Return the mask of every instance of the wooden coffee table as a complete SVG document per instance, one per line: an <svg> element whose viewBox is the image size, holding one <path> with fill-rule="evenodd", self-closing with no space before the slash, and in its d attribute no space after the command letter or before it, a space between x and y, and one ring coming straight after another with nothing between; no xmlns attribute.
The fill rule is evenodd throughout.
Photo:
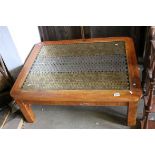
<svg viewBox="0 0 155 155"><path fill-rule="evenodd" d="M64 105L68 106L72 105L87 106L128 106L127 123L130 127L136 125L136 118L137 106L142 94L141 90L141 86L134 45L131 38L123 37L113 37L111 38L101 38L57 41L48 41L39 43L35 45L27 59L11 91L11 95L19 106L26 120L31 123L35 121L35 116L31 108L31 104L54 105Z"/></svg>

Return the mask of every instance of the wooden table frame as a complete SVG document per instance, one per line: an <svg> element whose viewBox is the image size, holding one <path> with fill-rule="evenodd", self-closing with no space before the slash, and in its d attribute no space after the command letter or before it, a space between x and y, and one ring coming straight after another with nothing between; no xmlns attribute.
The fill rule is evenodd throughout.
<svg viewBox="0 0 155 155"><path fill-rule="evenodd" d="M52 41L47 41L36 44L32 50L23 67L11 91L11 95L19 106L26 120L31 123L35 121L35 116L31 108L31 104L54 105L63 105L70 106L68 105L100 106L128 106L128 115L127 124L130 126L134 126L136 123L136 118L137 108L138 102L142 94L141 90L141 86L138 67L136 57L135 51L134 44L131 38L125 37L112 37L110 38L105 38L83 39L74 40ZM62 90L32 91L26 91L21 89L22 86L37 55L39 51L43 45L56 44L88 43L95 42L110 42L113 41L125 41L127 61L128 61L128 66L130 86L130 90ZM114 96L115 92L120 92L120 96Z"/></svg>

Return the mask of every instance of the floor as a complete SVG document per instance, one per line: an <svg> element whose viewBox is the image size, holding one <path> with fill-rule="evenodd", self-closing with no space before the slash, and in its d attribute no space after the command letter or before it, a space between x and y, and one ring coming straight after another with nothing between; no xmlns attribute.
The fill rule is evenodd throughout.
<svg viewBox="0 0 155 155"><path fill-rule="evenodd" d="M13 114L9 109L6 109L6 111L5 118L3 122L1 120L1 128L6 129L59 129L130 129L130 127L126 126L127 111L127 107L95 107L73 106L46 106L36 105L32 107L36 115L36 119L35 123L27 123L24 119L22 115L19 110L14 110ZM143 100L141 100L139 104L137 116L137 125L133 128L140 128L140 121L142 117L143 107ZM3 115L1 111L0 114L2 116L4 116L4 112L3 110Z"/></svg>
<svg viewBox="0 0 155 155"><path fill-rule="evenodd" d="M96 107L76 106L48 106L34 105L32 108L34 112L36 115L36 121L33 123L27 123L24 119L21 113L16 106L11 106L15 104L10 104L12 110L11 110L7 107L4 111L0 110L0 128L7 129L61 129L129 129L131 128L126 125L127 121L127 107L104 107L106 106L100 107ZM140 121L142 118L143 108L144 104L142 98L139 103L137 114L137 125L133 128L140 128ZM140 67L140 71L142 71L142 66L138 66ZM152 119L155 119L155 116L152 116Z"/></svg>

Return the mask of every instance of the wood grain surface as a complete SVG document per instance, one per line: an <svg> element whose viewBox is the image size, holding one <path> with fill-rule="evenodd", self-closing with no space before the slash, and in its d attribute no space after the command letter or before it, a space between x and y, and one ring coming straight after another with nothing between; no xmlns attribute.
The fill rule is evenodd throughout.
<svg viewBox="0 0 155 155"><path fill-rule="evenodd" d="M34 116L29 104L35 104L35 103L39 104L62 105L74 105L97 106L101 106L105 105L110 106L119 106L121 105L128 106L128 125L134 126L136 122L136 116L137 106L138 102L142 95L140 79L137 61L135 51L134 44L131 38L125 37L113 37L109 38L104 38L82 39L73 40L51 41L46 41L35 45L25 63L23 68L20 73L11 91L11 96L16 100L20 107L24 115L28 122L34 122ZM21 89L22 86L39 51L43 45L58 44L65 44L82 43L105 42L110 42L112 41L125 41L126 53L128 65L129 75L130 86L130 90L103 90L56 90L40 91L34 90L36 91L25 91ZM120 93L120 96L114 96L114 93Z"/></svg>

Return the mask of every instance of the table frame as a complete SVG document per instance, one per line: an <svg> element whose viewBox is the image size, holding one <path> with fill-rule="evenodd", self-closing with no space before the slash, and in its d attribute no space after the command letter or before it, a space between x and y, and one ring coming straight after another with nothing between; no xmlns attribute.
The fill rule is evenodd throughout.
<svg viewBox="0 0 155 155"><path fill-rule="evenodd" d="M32 124L35 120L35 116L31 108L31 104L52 105L64 105L68 106L73 105L78 106L76 105L83 106L128 106L128 114L127 125L134 126L136 123L137 110L138 102L142 95L140 78L139 73L135 51L134 44L131 38L125 37L112 37L110 38L102 38L82 39L74 40L52 41L47 41L36 44L33 48L27 59L11 91L11 95L15 100L23 114L26 120ZM22 90L21 88L39 51L43 45L58 44L64 44L81 43L104 42L110 42L113 41L125 41L126 54L127 58L130 86L130 90L56 90L30 91ZM115 93L120 93L120 96L114 96Z"/></svg>

